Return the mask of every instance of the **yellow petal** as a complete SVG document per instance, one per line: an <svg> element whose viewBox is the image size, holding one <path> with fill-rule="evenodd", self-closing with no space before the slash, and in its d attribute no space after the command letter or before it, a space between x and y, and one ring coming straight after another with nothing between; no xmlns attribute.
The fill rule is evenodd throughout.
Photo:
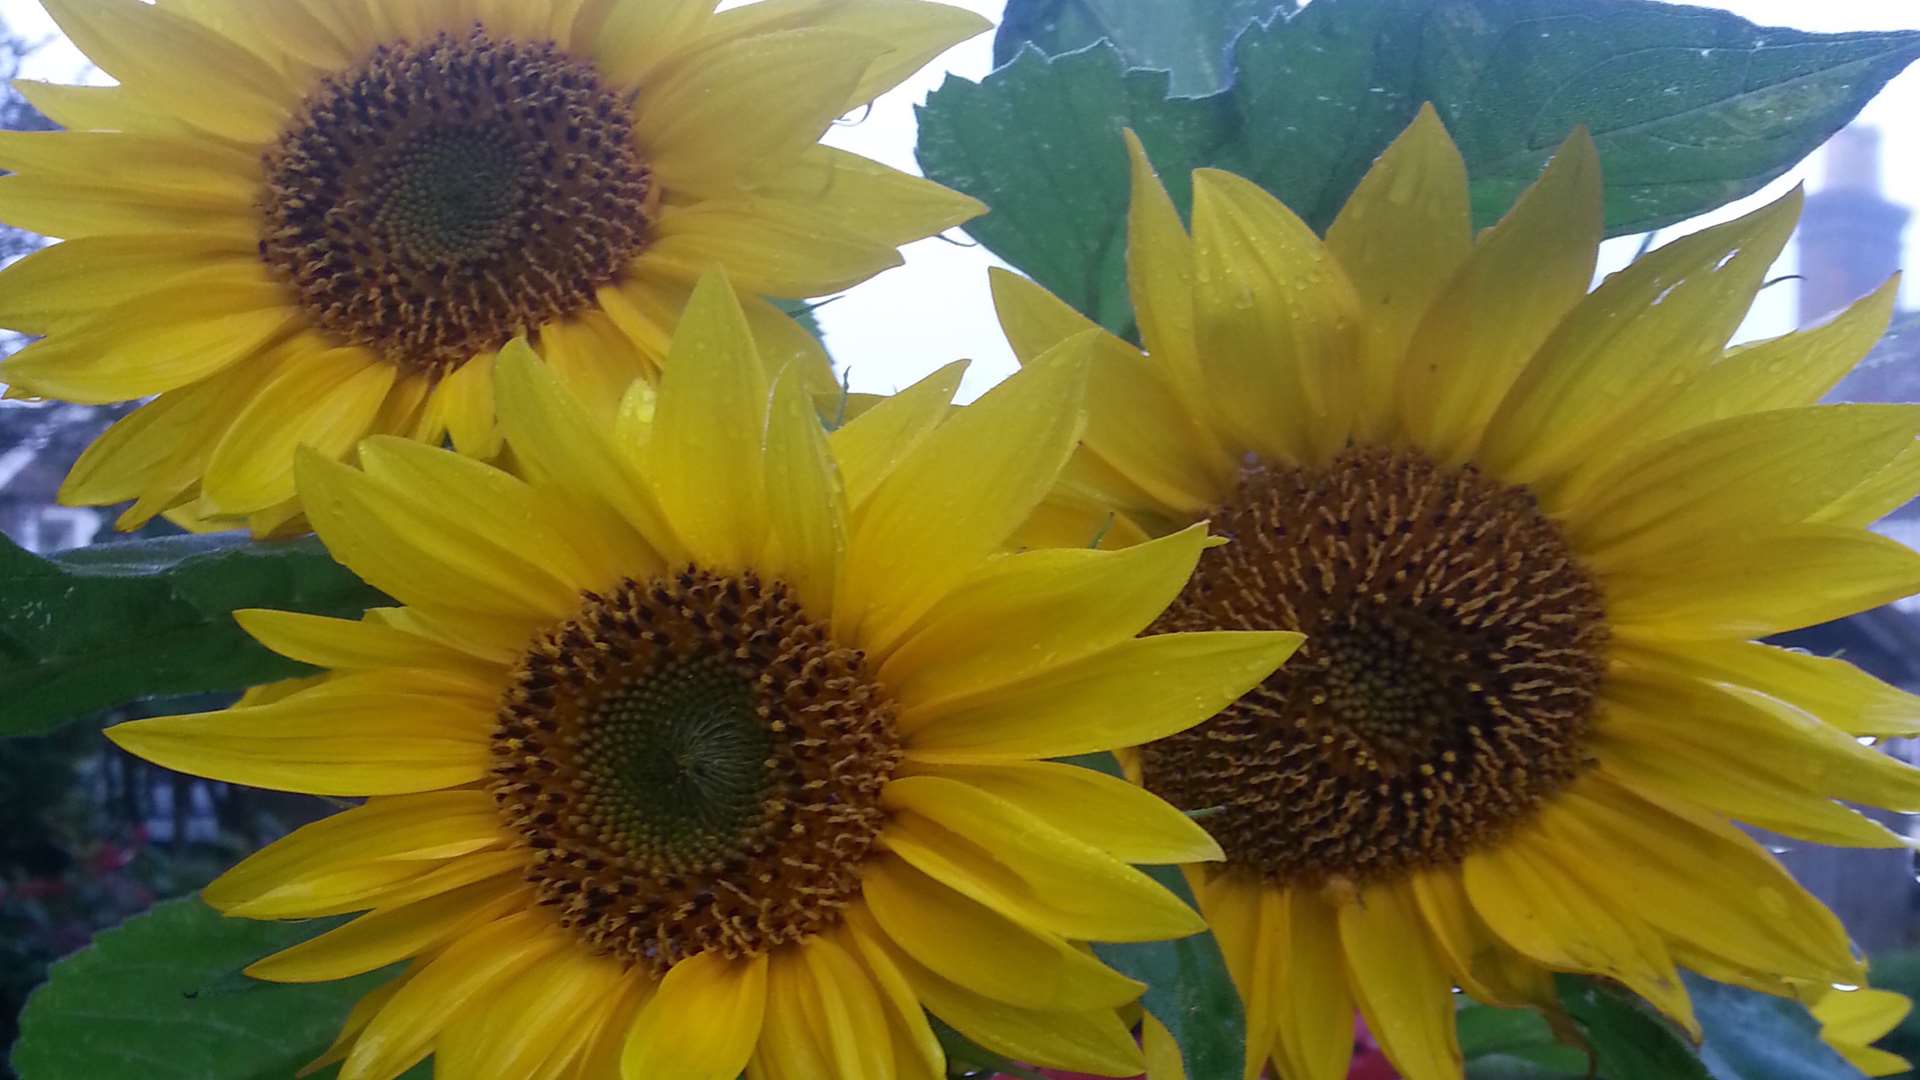
<svg viewBox="0 0 1920 1080"><path fill-rule="evenodd" d="M1585 560L1602 572L1701 544L1701 536L1716 533L1748 534L1756 527L1797 523L1856 487L1920 436L1920 408L1884 405L1834 405L1770 411L1704 425L1652 445L1632 457L1564 513L1565 528Z"/></svg>
<svg viewBox="0 0 1920 1080"><path fill-rule="evenodd" d="M1342 938L1334 907L1309 890L1262 888L1262 931L1273 938L1267 945L1275 952L1265 997L1275 1015L1275 1058L1289 1063L1289 1073L1305 1080L1341 1080L1347 1073L1353 1049L1351 1022L1355 992L1342 956ZM1298 987L1314 987L1311 993L1301 993Z"/></svg>
<svg viewBox="0 0 1920 1080"><path fill-rule="evenodd" d="M1798 190L1740 219L1681 238L1640 259L1608 279L1573 310L1521 374L1490 424L1478 459L1509 482L1523 483L1570 470L1616 437L1615 430L1637 426L1643 414L1715 361L1742 320L1798 219L1802 198Z"/></svg>
<svg viewBox="0 0 1920 1080"><path fill-rule="evenodd" d="M883 790L883 803L899 815L881 836L883 844L935 880L1029 927L1079 939L1132 942L1184 936L1204 927L1198 915L1147 876L1004 801L957 781L929 776L896 779Z"/></svg>
<svg viewBox="0 0 1920 1080"><path fill-rule="evenodd" d="M889 953L891 943L883 947L877 940L886 938L862 905L851 906L839 939L843 949L855 958L872 979L875 987L886 1004L895 1048L895 1060L904 1080L944 1080L947 1072L945 1054L914 988ZM804 1080L805 1073L794 1080Z"/></svg>
<svg viewBox="0 0 1920 1080"><path fill-rule="evenodd" d="M1172 535L1117 552L1082 549L1035 550L995 557L934 607L880 669L879 677L902 703L930 703L1007 684L1040 669L1074 661L1117 645L1144 631L1181 592L1208 541L1205 525L1195 525Z"/></svg>
<svg viewBox="0 0 1920 1080"><path fill-rule="evenodd" d="M683 208L673 208L662 214L642 262L649 270L691 277L722 270L743 290L796 299L838 292L902 263L895 245L879 243L820 218L781 206L714 200Z"/></svg>
<svg viewBox="0 0 1920 1080"><path fill-rule="evenodd" d="M1053 762L1022 762L990 765L909 766L910 774L934 775L963 782L1011 804L1122 861L1133 864L1167 864L1215 861L1224 858L1216 841L1197 822L1139 786L1088 768Z"/></svg>
<svg viewBox="0 0 1920 1080"><path fill-rule="evenodd" d="M1604 726L1593 736L1592 751L1599 764L1599 771L1624 789L1654 799L1670 796L1785 836L1831 846L1865 848L1894 848L1907 843L1884 825L1828 797L1785 784L1710 753L1679 754L1663 747L1617 738Z"/></svg>
<svg viewBox="0 0 1920 1080"><path fill-rule="evenodd" d="M1318 462L1345 445L1353 420L1356 399L1359 301L1343 271L1309 227L1279 201L1250 182L1228 173L1203 168L1194 174L1193 233L1196 277L1195 308L1197 344L1208 390L1234 449L1247 449L1281 461Z"/></svg>
<svg viewBox="0 0 1920 1080"><path fill-rule="evenodd" d="M706 26L713 12L714 0L597 0L588 5L575 27L577 46L594 60L594 67L609 84L626 84L641 81L653 69L694 42Z"/></svg>
<svg viewBox="0 0 1920 1080"><path fill-rule="evenodd" d="M952 411L952 399L967 368L967 361L957 361L941 368L911 386L888 397L832 432L829 442L844 479L848 507L858 512L884 481Z"/></svg>
<svg viewBox="0 0 1920 1080"><path fill-rule="evenodd" d="M1367 1025L1397 1070L1409 1080L1456 1080L1462 1073L1463 1061L1456 1031L1452 982L1423 926L1423 918L1403 882L1366 888L1355 901L1339 905L1339 935L1351 975L1352 990Z"/></svg>
<svg viewBox="0 0 1920 1080"><path fill-rule="evenodd" d="M767 1001L768 958L764 955L735 960L714 952L705 952L674 964L636 1018L622 1057L622 1076L634 1079L672 1077L688 1080L733 1080L741 1074L760 1037Z"/></svg>
<svg viewBox="0 0 1920 1080"><path fill-rule="evenodd" d="M112 185L103 180L84 182L52 175L12 174L0 179L0 217L13 227L51 237L71 239L129 233L173 236L189 232L203 236L207 245L228 249L250 242L258 245L257 226L247 204L218 205L157 199L151 194Z"/></svg>
<svg viewBox="0 0 1920 1080"><path fill-rule="evenodd" d="M933 235L985 213L987 208L975 199L844 150L817 145L805 151L799 160L772 176L755 180L751 198L755 204L765 204L770 213L790 214L825 223L840 232L862 238L874 244L892 247Z"/></svg>
<svg viewBox="0 0 1920 1080"><path fill-rule="evenodd" d="M1006 686L922 706L909 703L899 717L910 759L927 762L991 762L1065 756L1145 743L1184 730L1207 719L1267 678L1299 645L1302 636L1288 632L1218 631L1135 638L1086 658L1046 670Z"/></svg>
<svg viewBox="0 0 1920 1080"><path fill-rule="evenodd" d="M1472 255L1434 303L1415 333L1416 351L1403 368L1397 388L1402 427L1416 445L1445 464L1465 461L1477 448L1487 425L1515 380L1562 319L1585 294L1592 278L1602 227L1601 169L1593 142L1583 128L1564 143L1539 181L1524 193L1504 219L1481 237Z"/></svg>
<svg viewBox="0 0 1920 1080"><path fill-rule="evenodd" d="M243 143L265 144L279 135L298 94L256 55L167 9L130 0L49 0L46 9L65 33L88 57L130 90L156 97L194 126Z"/></svg>
<svg viewBox="0 0 1920 1080"><path fill-rule="evenodd" d="M1535 828L1525 828L1501 845L1468 856L1463 867L1463 881L1476 913L1512 948L1544 965L1561 970L1595 974L1616 980L1649 1001L1698 1039L1699 1031L1684 987L1665 945L1633 909L1619 910L1603 903L1592 884L1569 875L1565 864L1580 864L1580 852L1561 852Z"/></svg>
<svg viewBox="0 0 1920 1080"><path fill-rule="evenodd" d="M1084 1012L1027 1010L981 996L939 976L896 949L864 910L849 909L849 923L864 954L884 957L904 975L918 996L935 1015L978 1044L1013 1059L1053 1068L1069 1069L1107 1076L1135 1076L1145 1065L1130 1032L1112 1009Z"/></svg>
<svg viewBox="0 0 1920 1080"><path fill-rule="evenodd" d="M847 527L845 497L822 424L795 371L789 370L777 380L770 407L766 447L766 485L769 523L768 544L762 564L796 589L804 606L818 619L830 612L840 561L844 557Z"/></svg>
<svg viewBox="0 0 1920 1080"><path fill-rule="evenodd" d="M588 499L603 499L621 513L645 544L660 554L663 562L684 560L684 548L669 526L647 482L603 428L592 423L578 401L554 373L546 368L522 342L503 349L497 366L499 419L516 457L531 478L550 483Z"/></svg>
<svg viewBox="0 0 1920 1080"><path fill-rule="evenodd" d="M1790 977L1837 983L1860 977L1846 931L1832 913L1807 892L1753 840L1731 826L1699 814L1685 814L1628 793L1597 776L1592 777L1566 793L1542 814L1541 824L1564 843L1577 844L1588 882L1605 900L1640 913L1652 925L1694 948L1754 970Z"/></svg>
<svg viewBox="0 0 1920 1080"><path fill-rule="evenodd" d="M813 1000L814 984L798 949L777 951L768 958L766 1018L756 1050L746 1069L746 1080L799 1080L814 1076L833 1076L836 1070L830 1059L833 1052L822 1024L808 1017L809 1005L817 1016L819 1008Z"/></svg>
<svg viewBox="0 0 1920 1080"><path fill-rule="evenodd" d="M360 444L359 455L365 476L374 483L362 488L381 487L403 500L412 499L421 507L405 519L410 536L430 531L467 539L491 544L499 548L501 561L516 560L524 566L516 572L524 582L540 582L540 593L561 600L562 610L577 604L581 589L604 590L615 582L601 579L574 549L567 536L547 520L541 501L528 484L498 468L449 451L391 436L375 436Z"/></svg>
<svg viewBox="0 0 1920 1080"><path fill-rule="evenodd" d="M1824 994L1809 1009L1821 1023L1823 1038L1869 1044L1887 1035L1913 1010L1913 1001L1901 993L1883 989L1864 988L1854 991L1834 991Z"/></svg>
<svg viewBox="0 0 1920 1080"><path fill-rule="evenodd" d="M1289 896L1286 890L1269 887L1264 881L1223 870L1209 879L1209 869L1186 874L1197 900L1222 951L1231 978L1243 1004L1247 1038L1242 1069L1244 1080L1258 1080L1267 1074L1267 1063L1271 1058L1279 1068L1320 1079L1310 1070L1300 1070L1290 1063L1286 1046L1275 1046L1281 1010L1292 1007L1292 998L1310 996L1284 993L1282 962L1288 947ZM1352 1007L1347 998L1337 950L1337 935L1328 916L1325 943L1334 964L1321 974L1331 974L1334 981L1315 980L1309 1011L1332 1000L1336 1013L1344 1016L1350 1048ZM1346 1068L1343 1060L1335 1076L1344 1077Z"/></svg>
<svg viewBox="0 0 1920 1080"><path fill-rule="evenodd" d="M42 132L0 131L0 168L41 178L84 184L97 183L167 206L221 211L251 204L261 185L259 157L205 138L133 134L122 132ZM140 170L115 169L115 163L133 157L143 162Z"/></svg>
<svg viewBox="0 0 1920 1080"><path fill-rule="evenodd" d="M971 900L894 856L873 861L862 872L862 895L877 922L903 951L934 972L978 994L1021 1007L1080 1011L1121 1006L1138 998L1145 985L1121 975L1056 936L1026 928L981 903Z"/></svg>
<svg viewBox="0 0 1920 1080"><path fill-rule="evenodd" d="M662 384L648 454L655 497L697 564L710 570L743 570L758 553L768 530L762 438L766 429L768 385L734 293L724 277L712 276L702 280L682 318Z"/></svg>
<svg viewBox="0 0 1920 1080"><path fill-rule="evenodd" d="M821 137L833 120L847 110L848 98L869 64L887 50L886 42L838 30L810 28L767 33L720 42L649 85L638 101L634 125L644 154L666 190L699 193L731 191L742 176L799 153Z"/></svg>
<svg viewBox="0 0 1920 1080"><path fill-rule="evenodd" d="M212 779L302 793L351 796L418 792L470 783L486 775L493 706L455 695L433 692L436 684L416 673L417 690L379 682L369 675L347 676L270 705L132 721L107 729L107 736L122 748L157 764Z"/></svg>
<svg viewBox="0 0 1920 1080"><path fill-rule="evenodd" d="M1144 1013L1142 1019L1141 1044L1146 1063L1145 1080L1187 1080L1181 1049L1166 1026L1150 1013Z"/></svg>
<svg viewBox="0 0 1920 1080"><path fill-rule="evenodd" d="M270 361L237 365L205 381L164 394L120 419L83 452L59 490L58 499L65 505L107 504L136 498L142 500L118 522L121 529L136 528L171 504L200 479L213 448L225 429L223 419L239 412L276 368Z"/></svg>
<svg viewBox="0 0 1920 1080"><path fill-rule="evenodd" d="M296 495L293 464L296 448L305 446L328 458L343 458L372 427L395 381L396 369L360 349L339 349L292 358L247 402L214 447L202 484L208 503L227 513L247 513L273 506Z"/></svg>
<svg viewBox="0 0 1920 1080"><path fill-rule="evenodd" d="M296 483L315 530L335 558L369 583L404 602L522 619L528 631L572 612L577 606L577 594L566 584L470 525L451 524L448 515L429 512L419 493L407 493L378 482L349 467L303 450L296 459Z"/></svg>
<svg viewBox="0 0 1920 1080"><path fill-rule="evenodd" d="M821 936L805 941L795 950L811 988L810 1001L823 1021L824 1037L833 1065L831 1075L842 1080L895 1080L893 1042L878 990L858 963L830 937Z"/></svg>
<svg viewBox="0 0 1920 1080"><path fill-rule="evenodd" d="M1814 404L1863 358L1885 333L1898 296L1898 277L1827 322L1784 336L1736 348L1662 401L1636 413L1629 424L1612 429L1613 440L1591 446L1593 457L1578 468L1572 481L1558 485L1560 498L1572 502L1586 483L1605 475L1623 457L1650 442L1698 425L1754 412Z"/></svg>
<svg viewBox="0 0 1920 1080"><path fill-rule="evenodd" d="M341 1080L385 1080L406 1070L430 1051L434 1039L465 1010L482 1007L497 987L555 951L577 946L541 912L529 912L501 918L469 934L435 958L394 995L361 1033L340 1072Z"/></svg>
<svg viewBox="0 0 1920 1080"><path fill-rule="evenodd" d="M444 406L449 434L454 445L462 454L481 459L491 459L499 454L501 443L501 434L495 422L494 359L493 354L482 354L461 365L442 379L436 393L446 398Z"/></svg>
<svg viewBox="0 0 1920 1080"><path fill-rule="evenodd" d="M95 130L148 132L178 135L191 130L176 118L147 107L125 88L117 85L67 85L28 79L15 79L12 85L32 105L62 128L73 131Z"/></svg>
<svg viewBox="0 0 1920 1080"><path fill-rule="evenodd" d="M1851 735L1906 736L1920 734L1920 698L1885 683L1843 659L1816 656L1791 649L1741 641L1667 642L1650 648L1627 644L1618 654L1626 665L1752 688L1791 705Z"/></svg>
<svg viewBox="0 0 1920 1080"><path fill-rule="evenodd" d="M603 1077L614 1078L620 1077L620 1060L635 1017L657 987L652 979L631 976L623 980L617 993L610 996L592 1030L589 1041L583 1052L576 1076L582 1079Z"/></svg>
<svg viewBox="0 0 1920 1080"><path fill-rule="evenodd" d="M468 654L422 636L401 630L369 614L361 620L341 619L303 613L265 609L246 609L233 612L235 619L247 633L280 655L319 667L353 669L402 667L421 668L454 668L481 678L491 675L500 678L504 686L506 673L493 665L479 664Z"/></svg>
<svg viewBox="0 0 1920 1080"><path fill-rule="evenodd" d="M377 909L348 923L255 962L244 969L248 976L273 982L302 983L329 981L363 974L424 953L515 910L529 909L535 900L529 889L519 880L503 875L402 905Z"/></svg>
<svg viewBox="0 0 1920 1080"><path fill-rule="evenodd" d="M1159 357L1147 362L1134 347L1113 336L1029 279L995 267L988 272L997 313L1017 360L1025 364L1066 342L1086 335L1091 361L1087 390L1088 425L1083 446L1075 461L1096 457L1119 483L1104 485L1110 492L1124 486L1126 497L1113 500L1125 506L1190 519L1219 504L1234 486L1238 467L1189 402L1202 400L1198 390L1181 382L1182 374Z"/></svg>
<svg viewBox="0 0 1920 1080"><path fill-rule="evenodd" d="M834 610L834 637L843 642L858 642L875 660L882 660L909 627L999 547L1052 486L1084 427L1083 390L1088 368L1085 347L1070 342L1005 381L927 435L893 470L858 513Z"/></svg>
<svg viewBox="0 0 1920 1080"><path fill-rule="evenodd" d="M1689 758L1727 753L1726 747L1739 747L1739 768L1771 777L1775 782L1819 796L1902 810L1920 810L1920 769L1859 743L1855 738L1763 695L1737 687L1718 687L1683 678L1621 670L1611 678L1604 692L1607 709L1603 722L1615 737ZM1671 719L1677 714L1686 718L1683 724Z"/></svg>
<svg viewBox="0 0 1920 1080"><path fill-rule="evenodd" d="M1706 544L1610 574L1602 584L1607 594L1608 617L1623 640L1648 641L1720 638L1756 638L1849 615L1920 591L1920 556L1898 543L1860 530L1827 525L1799 525Z"/></svg>
<svg viewBox="0 0 1920 1080"><path fill-rule="evenodd" d="M595 1033L593 1026L583 1021L605 1007L607 1000L618 997L622 984L642 977L623 971L618 961L577 948L563 948L538 960L489 997L485 1004L463 1011L435 1042L435 1070L467 1080L528 1080L586 1075L566 1066L566 1057L583 1052Z"/></svg>
<svg viewBox="0 0 1920 1080"><path fill-rule="evenodd" d="M221 235L173 234L91 236L62 242L34 252L0 271L0 324L24 333L43 335L76 330L99 311L122 304L152 290L166 275L211 273L228 277L244 273L257 254Z"/></svg>
<svg viewBox="0 0 1920 1080"><path fill-rule="evenodd" d="M251 269L245 276L177 281L103 311L81 327L63 335L35 342L0 364L0 380L29 393L87 404L105 403L161 393L204 379L258 352L301 319L298 312L286 306L281 288Z"/></svg>
<svg viewBox="0 0 1920 1080"><path fill-rule="evenodd" d="M1910 502L1920 491L1920 441L1906 445L1895 458L1844 494L1810 516L1809 521L1866 527Z"/></svg>
<svg viewBox="0 0 1920 1080"><path fill-rule="evenodd" d="M1389 145L1350 196L1326 234L1326 244L1353 284L1360 303L1362 336L1356 428L1359 438L1379 442L1390 435L1394 421L1395 379L1405 362L1415 332L1438 295L1470 256L1473 246L1466 166L1432 104L1424 104L1412 124Z"/></svg>
<svg viewBox="0 0 1920 1080"><path fill-rule="evenodd" d="M294 1076L300 1080L344 1060L354 1041L374 1016L405 984L408 979L424 966L424 961L416 961L407 970L370 991L355 1002L335 1039L319 1057L303 1066Z"/></svg>
<svg viewBox="0 0 1920 1080"><path fill-rule="evenodd" d="M266 918L310 917L372 906L361 902L369 893L359 885L368 869L385 871L386 884L429 873L442 863L505 845L508 841L491 796L475 789L378 798L305 826L242 860L206 887L201 895L209 905L233 917Z"/></svg>
<svg viewBox="0 0 1920 1080"><path fill-rule="evenodd" d="M1166 372L1188 413L1210 429L1212 410L1207 400L1198 352L1195 323L1193 246L1179 215L1137 136L1129 129L1123 133L1131 162L1131 196L1128 219L1127 276L1134 313L1148 355Z"/></svg>
<svg viewBox="0 0 1920 1080"><path fill-rule="evenodd" d="M1472 908L1458 869L1451 867L1416 872L1407 882L1434 943L1456 982L1477 1002L1508 1007L1557 1007L1557 996L1547 970L1518 955L1496 938Z"/></svg>
<svg viewBox="0 0 1920 1080"><path fill-rule="evenodd" d="M955 6L909 0L764 0L719 12L710 25L709 36L717 38L815 26L860 34L887 43L887 51L875 58L848 97L843 109L853 109L896 85L946 49L991 28L991 24L977 14Z"/></svg>

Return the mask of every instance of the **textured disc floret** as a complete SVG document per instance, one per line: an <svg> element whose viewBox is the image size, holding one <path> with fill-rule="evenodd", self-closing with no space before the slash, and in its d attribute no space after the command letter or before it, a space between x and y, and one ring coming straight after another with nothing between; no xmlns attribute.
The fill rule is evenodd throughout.
<svg viewBox="0 0 1920 1080"><path fill-rule="evenodd" d="M477 28L464 37L441 34L421 44L382 45L360 66L323 80L267 157L260 255L291 286L314 324L345 342L366 347L408 370L439 372L544 324L586 308L645 246L658 192L635 143L629 102L605 85L591 65L562 53L555 45L496 41Z"/></svg>
<svg viewBox="0 0 1920 1080"><path fill-rule="evenodd" d="M1235 865L1280 882L1365 881L1423 866L1451 864L1500 835L1589 766L1585 738L1605 661L1608 633L1600 592L1526 489L1499 484L1474 468L1445 469L1414 453L1351 449L1322 468L1257 465L1246 470L1232 500L1213 515L1213 528L1232 542L1206 553L1187 589L1156 625L1158 632L1227 628L1298 628L1308 640L1287 665L1216 718L1145 748L1145 784L1183 809L1212 811L1204 820Z"/></svg>
<svg viewBox="0 0 1920 1080"><path fill-rule="evenodd" d="M534 852L530 876L543 902L599 949L660 973L686 957L715 949L730 956L750 955L830 929L859 890L859 870L885 820L878 798L900 757L892 702L868 675L862 653L839 646L803 610L785 585L751 576L724 577L690 569L669 578L626 583L605 595L588 595L580 614L538 637L521 662L503 703L495 736L492 792L508 821Z"/></svg>

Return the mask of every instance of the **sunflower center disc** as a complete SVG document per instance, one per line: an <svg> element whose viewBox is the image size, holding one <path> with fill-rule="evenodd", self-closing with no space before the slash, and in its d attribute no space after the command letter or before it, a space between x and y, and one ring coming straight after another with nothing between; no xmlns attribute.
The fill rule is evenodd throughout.
<svg viewBox="0 0 1920 1080"><path fill-rule="evenodd" d="M1354 449L1322 468L1258 467L1248 469L1233 500L1213 515L1214 530L1233 542L1205 553L1189 586L1155 626L1157 633L1228 628L1302 630L1308 641L1280 671L1207 723L1145 748L1146 786L1183 809L1212 811L1203 819L1234 865L1278 882L1313 885L1337 878L1360 883L1421 867L1453 864L1503 833L1588 767L1585 739L1609 641L1600 592L1526 489L1499 484L1473 468L1443 469L1417 455Z"/></svg>
<svg viewBox="0 0 1920 1080"><path fill-rule="evenodd" d="M420 45L384 45L358 67L329 78L310 94L300 114L266 156L261 255L272 271L294 289L312 322L346 343L366 347L407 370L436 374L548 322L585 309L645 245L658 192L635 144L628 103L604 85L591 64L563 55L555 45L496 42L478 28L462 39L444 33Z"/></svg>
<svg viewBox="0 0 1920 1080"><path fill-rule="evenodd" d="M830 929L859 888L858 871L885 820L878 795L900 759L893 704L867 674L862 653L836 645L781 583L687 571L671 578L626 583L606 596L589 595L580 614L542 635L523 658L503 702L493 746L493 793L510 825L534 852L530 875L543 903L598 949L661 974L680 960L713 949L732 957L753 954Z"/></svg>

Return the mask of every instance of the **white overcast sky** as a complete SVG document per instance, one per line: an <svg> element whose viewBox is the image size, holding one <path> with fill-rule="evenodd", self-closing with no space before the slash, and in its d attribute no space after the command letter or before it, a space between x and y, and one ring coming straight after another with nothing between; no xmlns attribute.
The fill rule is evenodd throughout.
<svg viewBox="0 0 1920 1080"><path fill-rule="evenodd" d="M935 238L908 247L906 265L858 287L820 311L835 360L849 368L854 389L887 392L903 386L952 359L963 356L976 361L962 395L972 397L1011 371L1014 364L992 316L985 271L995 260L981 248L959 246ZM883 98L860 121L835 128L828 141L903 169L915 171L913 106L949 76L980 79L991 67L991 34L953 50L915 78ZM1820 31L1920 29L1920 1L1906 0L1719 0L1704 5L1729 10L1757 23ZM1920 65L1891 82L1860 119L1882 130L1885 185L1892 200L1920 208L1920 69ZM1795 318L1793 285L1789 283L1766 291L1742 335L1763 336L1791 330ZM25 71L31 77L67 80L85 68L84 60L62 41L51 40ZM0 17L30 39L59 36L35 0L0 0ZM1819 187L1818 154L1763 192L1702 220L1702 224L1732 216L1804 179ZM1637 243L1624 238L1610 243L1602 269L1615 269L1629 258ZM1006 0L945 0L997 18ZM1907 275L1905 307L1920 307L1920 274ZM1777 273L1790 273L1796 257L1790 248ZM1916 226L1909 229L1908 252L1920 244ZM1678 228L1662 233L1663 240L1679 234Z"/></svg>

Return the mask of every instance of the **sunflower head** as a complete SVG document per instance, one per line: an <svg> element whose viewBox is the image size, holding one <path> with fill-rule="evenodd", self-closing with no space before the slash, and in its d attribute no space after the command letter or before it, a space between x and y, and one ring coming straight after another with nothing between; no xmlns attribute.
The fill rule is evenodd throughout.
<svg viewBox="0 0 1920 1080"><path fill-rule="evenodd" d="M401 604L348 621L271 611L242 612L242 625L272 649L328 670L317 679L250 696L230 711L118 725L111 738L150 760L232 782L367 799L252 856L206 889L206 900L232 916L286 919L364 911L357 919L250 968L259 978L316 982L410 961L407 971L359 1004L333 1052L348 1080L388 1080L431 1051L440 1070L463 1077L790 1077L935 1078L945 1069L926 1011L1009 1057L1119 1076L1140 1071L1139 1051L1116 1011L1141 991L1076 943L1180 936L1200 928L1199 917L1127 863L1217 859L1207 833L1144 789L1049 759L1157 739L1200 721L1266 677L1299 640L1272 630L1138 636L1176 596L1209 540L1200 526L1124 551L1003 549L1051 488L1082 431L1087 338L1067 343L964 410L951 408L959 364L826 432L791 367L769 380L740 305L721 279L708 279L689 302L656 398L636 392L603 424L524 346L502 356L500 412L518 474L404 439L369 439L355 468L309 452L300 463L300 492L329 551Z"/></svg>
<svg viewBox="0 0 1920 1080"><path fill-rule="evenodd" d="M971 13L920 0L775 0L715 13L713 0L446 0L369 7L357 0L152 4L136 0L47 0L58 25L119 85L108 87L27 86L32 101L68 131L0 134L0 218L63 240L0 274L0 324L45 338L0 365L10 393L92 403L155 397L98 441L76 465L60 497L76 505L136 500L120 524L132 529L163 511L190 526L250 523L260 534L303 527L292 467L301 446L339 460L365 435L397 435L489 458L500 448L492 385L495 357L521 336L606 420L634 378L657 381L673 328L699 274L722 268L750 295L743 303L771 369L792 365L812 392L835 388L820 346L764 297L796 300L842 289L899 262L897 247L967 219L977 202L816 142L830 123L987 24Z"/></svg>
<svg viewBox="0 0 1920 1080"><path fill-rule="evenodd" d="M1604 188L1592 140L1577 132L1498 225L1474 235L1464 163L1434 111L1427 108L1366 176L1323 240L1254 184L1218 170L1196 172L1189 231L1134 140L1128 276L1144 349L1108 336L1029 282L1000 273L995 296L1015 352L1030 357L1072 335L1095 335L1086 442L1029 535L1092 535L1101 515L1121 515L1107 542L1123 546L1207 520L1229 543L1206 552L1157 631L1294 627L1308 640L1290 664L1203 725L1141 746L1130 758L1141 784L1203 817L1227 854L1197 889L1249 1006L1251 1076L1270 1060L1288 1078L1331 1080L1345 1075L1348 1019L1356 1005L1406 1075L1459 1076L1451 988L1492 1003L1555 1007L1549 971L1591 972L1626 984L1686 1026L1694 1024L1678 968L1777 992L1781 979L1857 983L1860 969L1841 925L1733 823L1849 846L1899 846L1901 839L1844 804L1920 809L1920 775L1858 740L1913 732L1916 700L1840 662L1753 643L1754 638L1843 616L1920 590L1920 557L1865 527L1920 489L1920 412L1911 407L1816 404L1885 329L1895 293L1891 284L1824 325L1771 341L1727 346L1797 220L1799 191L1745 216L1668 243L1593 288Z"/></svg>

